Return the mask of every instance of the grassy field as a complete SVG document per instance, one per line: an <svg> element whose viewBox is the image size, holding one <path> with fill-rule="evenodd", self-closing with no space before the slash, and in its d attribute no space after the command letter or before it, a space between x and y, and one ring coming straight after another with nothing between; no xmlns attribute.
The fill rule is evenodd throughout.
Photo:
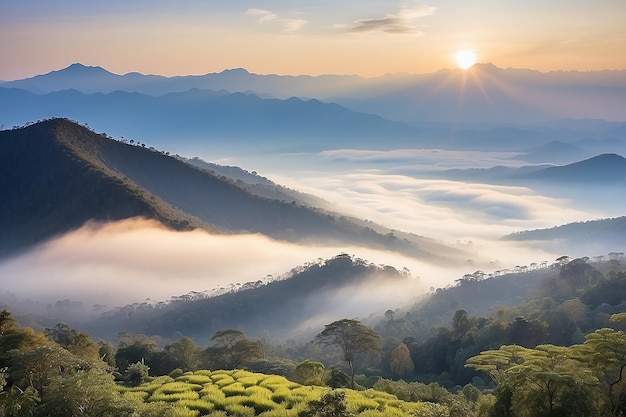
<svg viewBox="0 0 626 417"><path fill-rule="evenodd" d="M158 377L137 387L120 387L123 395L149 402L167 402L173 404L176 416L185 417L209 416L214 417L233 416L296 417L300 411L305 410L310 401L319 400L322 395L330 391L327 387L305 386L292 382L281 376L260 374L239 370L226 370L210 371L203 370L192 373L190 372L174 379L168 376ZM401 417L418 416L431 417L448 415L446 406L427 403L405 402L392 395L374 390L356 391L348 389L340 389L345 392L348 411L359 417Z"/></svg>

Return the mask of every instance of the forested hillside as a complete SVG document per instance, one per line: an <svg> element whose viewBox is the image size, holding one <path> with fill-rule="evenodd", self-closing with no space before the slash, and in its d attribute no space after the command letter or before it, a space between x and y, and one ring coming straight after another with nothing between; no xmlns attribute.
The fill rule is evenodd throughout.
<svg viewBox="0 0 626 417"><path fill-rule="evenodd" d="M254 339L241 330L224 328L200 343L186 336L164 339L124 331L112 341L95 341L87 334L61 323L38 332L20 326L8 311L0 312L0 409L4 415L107 416L225 416L320 416L323 409L335 416L416 416L433 417L560 416L625 416L626 408L623 370L626 365L626 268L617 253L612 259L593 262L589 259L561 257L552 269L538 283L521 304L493 307L488 315L474 316L461 309L451 312L448 324L433 327L428 335L412 336L421 318L456 298L461 308L464 298L478 294L475 288L485 288L485 303L496 280L511 284L510 276L481 279L477 273L466 276L454 287L439 290L411 310L389 309L381 323L372 328L355 319L339 319L318 327L318 334L302 344L292 340L274 345L268 338ZM294 292L312 290L302 282L294 287ZM350 258L340 257L333 261L347 266ZM525 281L525 273L518 272L516 281ZM397 271L385 271L397 279ZM410 314L419 307L420 315ZM353 383L349 372L355 372Z"/></svg>
<svg viewBox="0 0 626 417"><path fill-rule="evenodd" d="M155 304L145 303L130 305L111 311L89 326L93 328L92 332L103 337L112 337L121 329L169 338L179 333L205 341L216 331L226 328L237 328L251 334L267 333L274 340L308 337L316 331L315 325L328 316L328 312L337 311L343 301L333 295L344 294L348 297L362 287L375 289L395 285L411 278L406 274L392 267L375 265L364 260L342 254L333 258L295 268L284 277L267 282L259 281L246 283L237 288L223 290L215 295L191 294L174 298L166 303Z"/></svg>
<svg viewBox="0 0 626 417"><path fill-rule="evenodd" d="M395 251L432 262L458 262L466 256L461 250L417 235L400 234L376 225L366 226L340 214L305 205L299 205L294 200L284 201L262 197L238 186L235 181L192 166L144 144L131 144L115 140L65 119L52 119L21 128L0 132L0 218L5 231L0 242L0 255L40 243L53 236L79 227L88 220L105 221L141 216L155 219L174 229L203 228L212 231L235 233L261 233L274 238L292 241L339 242Z"/></svg>

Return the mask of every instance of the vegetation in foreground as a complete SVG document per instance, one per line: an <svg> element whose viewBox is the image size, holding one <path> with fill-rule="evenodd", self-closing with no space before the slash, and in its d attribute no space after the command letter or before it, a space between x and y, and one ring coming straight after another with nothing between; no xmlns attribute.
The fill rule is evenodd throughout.
<svg viewBox="0 0 626 417"><path fill-rule="evenodd" d="M516 307L496 310L491 318L470 316L464 310L456 310L449 329L434 328L431 337L422 341L394 338L387 333L398 330L408 317L396 317L397 311L387 311L387 325L373 329L354 319L341 319L327 325L311 342L300 346L272 346L266 341L250 340L241 330L227 329L216 332L207 348L198 347L192 339L185 336L161 348L152 338L138 334L119 334L116 346L106 341L94 342L89 335L61 324L40 332L21 327L7 310L0 312L0 416L258 416L372 416L495 417L626 416L626 339L625 326L626 275L617 262L596 265L613 268L603 274L585 259L564 260L558 273L542 282L539 293ZM482 281L465 276L458 287L480 286ZM508 321L509 312L517 315Z"/></svg>

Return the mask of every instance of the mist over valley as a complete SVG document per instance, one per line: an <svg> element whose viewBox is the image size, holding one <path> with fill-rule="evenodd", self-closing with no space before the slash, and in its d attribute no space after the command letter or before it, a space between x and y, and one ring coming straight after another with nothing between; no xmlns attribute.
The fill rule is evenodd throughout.
<svg viewBox="0 0 626 417"><path fill-rule="evenodd" d="M194 294L201 298L244 293L286 278L293 268L322 264L347 255L374 268L388 266L404 277L393 284L353 282L346 289L339 285L303 298L300 305L324 305L305 317L288 310L279 313L294 318L289 325L273 326L267 321L229 323L245 328L252 335L271 329L276 337L292 336L337 316L367 317L392 307L409 306L435 289L453 286L459 278L479 270L489 274L523 265L550 264L564 254L574 258L602 255L623 250L623 193L626 132L619 106L595 107L598 119L584 118L553 100L570 90L574 95L591 85L605 103L623 100L621 73L556 74L478 66L468 71L450 70L422 76L387 76L374 79L341 76L305 77L267 76L236 70L196 77L170 78L135 74L117 75L100 68L75 64L62 70L0 85L1 124L15 127L0 132L3 159L2 254L3 303L19 314L33 314L89 326L92 321L130 305L158 306ZM394 106L406 107L411 97L419 97L428 108L414 107L415 114L396 112ZM160 335L169 338L175 331L192 334L191 327L182 327ZM523 95L513 92L521 85L533 86ZM587 232L569 233L578 224L584 224ZM532 104L538 100L553 107L550 111ZM205 336L218 328L207 328L196 334ZM147 332L148 321L134 329Z"/></svg>

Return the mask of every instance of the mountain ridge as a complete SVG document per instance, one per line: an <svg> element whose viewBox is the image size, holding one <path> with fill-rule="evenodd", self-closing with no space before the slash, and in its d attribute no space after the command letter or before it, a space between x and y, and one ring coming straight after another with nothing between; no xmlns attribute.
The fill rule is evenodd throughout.
<svg viewBox="0 0 626 417"><path fill-rule="evenodd" d="M294 203L263 198L237 186L233 180L224 179L156 150L117 141L65 119L51 119L20 129L0 131L0 176L3 182L0 188L0 218L4 227L12 232L3 234L2 248L8 251L16 236L31 236L22 246L41 242L57 234L69 231L92 219L118 219L144 215L158 220L165 224L184 228L199 227L214 231L237 233L261 233L273 238L295 242L334 242L394 251L433 262L453 262L462 252L431 239L389 231L377 231L378 226L367 227L340 214ZM110 200L98 195L110 193L110 182L131 195L141 195L146 210L113 215L119 208ZM40 153L42 137L49 142L62 143L55 152ZM93 173L105 179L107 186L104 190L98 187L98 182L92 183ZM37 232L47 224L55 225L54 233ZM82 202L69 211L65 199L71 199ZM55 169L66 169L70 172L54 176ZM94 208L92 198L98 203ZM30 146L24 146L28 138ZM67 216L75 221L67 222Z"/></svg>
<svg viewBox="0 0 626 417"><path fill-rule="evenodd" d="M269 94L282 99L294 96L336 102L356 111L377 114L389 120L402 121L440 122L444 120L457 122L538 122L569 117L592 117L625 122L626 114L622 109L626 106L626 70L588 71L561 71L543 72L525 69L499 68L492 64L477 64L468 70L445 69L425 74L393 74L370 78L351 75L292 75L256 74L240 68L205 74L168 77L134 72L121 75L110 72L101 67L90 67L75 63L66 68L29 78L1 83L4 88L20 88L39 93L75 88L85 93L106 92L121 90L155 95L186 91L192 88L219 90L223 89L233 92L253 91L260 95Z"/></svg>

